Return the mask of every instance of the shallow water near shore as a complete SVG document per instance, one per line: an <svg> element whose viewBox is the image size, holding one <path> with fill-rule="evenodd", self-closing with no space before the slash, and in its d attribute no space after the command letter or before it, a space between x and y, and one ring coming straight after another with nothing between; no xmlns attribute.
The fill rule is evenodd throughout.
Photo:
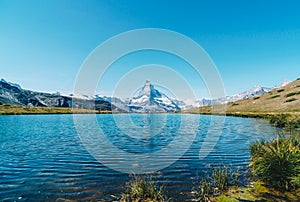
<svg viewBox="0 0 300 202"><path fill-rule="evenodd" d="M52 201L68 199L78 201L91 200L113 200L120 197L121 193L125 190L125 183L132 177L127 173L123 173L113 169L123 165L118 162L126 162L126 156L116 151L125 151L129 154L146 154L150 156L154 153L170 146L178 134L178 128L184 119L188 119L189 123L198 122L196 133L183 136L187 140L191 138L191 143L182 156L170 155L166 159L173 163L152 174L152 178L165 188L167 196L179 201L192 199L191 191L197 184L198 180L209 172L209 168L216 165L229 165L245 174L248 170L249 158L249 143L262 138L273 138L274 129L266 121L252 118L225 117L225 122L223 127L215 130L222 130L221 135L210 153L204 158L199 158L199 151L204 142L209 128L212 116L206 115L172 114L157 114L153 115L145 114L109 114L98 115L80 115L88 124L91 117L96 116L99 125L109 141L120 150L104 151L113 158L104 164L96 160L86 149L80 138L77 134L72 115L34 115L0 116L0 177L0 201ZM121 126L123 119L128 116L139 129L135 129L125 123ZM173 146L172 148L182 149L181 145ZM159 158L152 164L159 164ZM116 125L115 119L121 120Z"/></svg>

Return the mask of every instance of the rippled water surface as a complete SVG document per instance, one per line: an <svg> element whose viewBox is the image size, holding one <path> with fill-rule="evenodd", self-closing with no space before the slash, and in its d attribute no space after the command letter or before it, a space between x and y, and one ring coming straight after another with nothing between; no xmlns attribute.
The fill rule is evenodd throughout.
<svg viewBox="0 0 300 202"><path fill-rule="evenodd" d="M96 115L97 123L109 144L96 138L99 132L92 123L95 115L78 115L79 118L75 126L72 115L52 115L0 116L0 201L62 201L66 199L82 201L111 200L118 198L125 188L126 181L130 179L130 175L121 171L129 166L140 165L146 170L153 170L164 163L170 164L153 174L153 179L165 187L168 195L180 201L190 199L191 195L189 194L201 176L205 175L210 166L227 164L245 171L249 162L249 144L258 139L272 137L273 128L264 121L246 118L226 117L223 127L212 122L222 121L223 117L192 115L166 114L154 115L140 114ZM213 150L206 156L199 156L199 152L205 143ZM84 147L90 140L92 149ZM221 130L219 138L208 138L214 136ZM134 155L144 155L140 158L132 157ZM89 152L95 152L98 156L93 156ZM76 134L79 126L81 135ZM154 159L150 158L157 154Z"/></svg>

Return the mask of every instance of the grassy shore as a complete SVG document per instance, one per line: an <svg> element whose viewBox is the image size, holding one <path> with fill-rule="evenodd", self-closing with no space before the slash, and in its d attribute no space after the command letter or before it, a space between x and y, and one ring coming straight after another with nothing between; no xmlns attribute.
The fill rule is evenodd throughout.
<svg viewBox="0 0 300 202"><path fill-rule="evenodd" d="M197 114L216 115L235 116L239 117L258 118L269 119L274 117L279 116L285 115L290 117L296 120L300 120L300 111L270 111L266 112L258 111L237 111L227 110L224 112L213 111L213 107L209 106L204 106L206 107L201 107L188 110L180 111L175 112L178 113L184 113Z"/></svg>
<svg viewBox="0 0 300 202"><path fill-rule="evenodd" d="M94 113L101 114L108 114L112 112L110 111L104 111L92 110L73 108L45 107L34 107L15 105L11 105L3 104L5 105L0 105L0 115L18 115L25 114L23 115L30 114L96 114Z"/></svg>

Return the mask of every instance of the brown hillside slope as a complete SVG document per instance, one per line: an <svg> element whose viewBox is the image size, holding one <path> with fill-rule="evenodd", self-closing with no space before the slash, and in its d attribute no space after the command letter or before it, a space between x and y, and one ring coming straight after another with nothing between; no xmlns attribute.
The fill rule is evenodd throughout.
<svg viewBox="0 0 300 202"><path fill-rule="evenodd" d="M282 87L276 88L269 92L256 97L251 98L230 103L227 104L226 109L226 114L250 114L283 113L291 113L300 114L300 79L298 79ZM208 114L212 113L212 107L200 107L184 111L182 112L191 113L199 113ZM216 105L215 108L219 108ZM223 114L225 112L219 112Z"/></svg>

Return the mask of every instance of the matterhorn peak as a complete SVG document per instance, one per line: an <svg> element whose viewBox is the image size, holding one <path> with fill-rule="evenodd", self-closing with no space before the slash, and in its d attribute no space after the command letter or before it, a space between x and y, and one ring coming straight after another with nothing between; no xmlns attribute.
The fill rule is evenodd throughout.
<svg viewBox="0 0 300 202"><path fill-rule="evenodd" d="M164 112L169 111L167 112L174 111L180 109L173 101L173 100L163 93L159 92L151 83L148 79L147 79L144 85L138 94L129 101L129 108L134 112Z"/></svg>
<svg viewBox="0 0 300 202"><path fill-rule="evenodd" d="M153 91L155 90L153 86L149 80L146 80L146 81L142 89L139 93L138 96L140 96L145 95L150 96L152 90Z"/></svg>

